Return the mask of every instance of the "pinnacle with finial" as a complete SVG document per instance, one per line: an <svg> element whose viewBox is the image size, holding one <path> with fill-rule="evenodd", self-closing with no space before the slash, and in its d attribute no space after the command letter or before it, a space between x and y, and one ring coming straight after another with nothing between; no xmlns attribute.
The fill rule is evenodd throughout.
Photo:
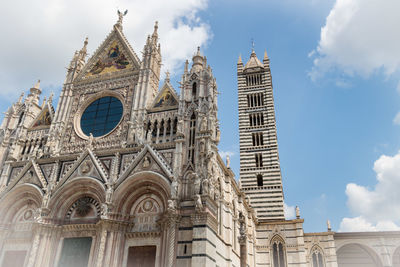
<svg viewBox="0 0 400 267"><path fill-rule="evenodd" d="M242 64L242 60L241 55L240 53L239 56L237 64Z"/></svg>
<svg viewBox="0 0 400 267"><path fill-rule="evenodd" d="M40 87L40 78L35 84L33 88L39 89Z"/></svg>
<svg viewBox="0 0 400 267"><path fill-rule="evenodd" d="M158 36L158 21L155 21L154 30L152 36L153 42L157 42Z"/></svg>
<svg viewBox="0 0 400 267"><path fill-rule="evenodd" d="M170 73L168 70L165 72L166 76L165 81L168 82L170 82Z"/></svg>
<svg viewBox="0 0 400 267"><path fill-rule="evenodd" d="M84 46L82 48L79 52L79 55L83 57L80 59L84 59L84 57L85 57L87 53L88 37L86 37L84 42Z"/></svg>
<svg viewBox="0 0 400 267"><path fill-rule="evenodd" d="M264 56L264 60L267 60L268 58L267 51L265 49Z"/></svg>
<svg viewBox="0 0 400 267"><path fill-rule="evenodd" d="M22 92L19 98L18 103L22 103L23 98L24 96L24 92Z"/></svg>

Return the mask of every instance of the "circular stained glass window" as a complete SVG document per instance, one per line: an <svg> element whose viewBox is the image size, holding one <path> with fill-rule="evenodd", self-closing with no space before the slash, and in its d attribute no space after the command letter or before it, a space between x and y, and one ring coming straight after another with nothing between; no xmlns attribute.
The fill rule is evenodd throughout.
<svg viewBox="0 0 400 267"><path fill-rule="evenodd" d="M96 100L89 105L83 113L80 121L81 125L81 129L84 134L88 136L91 134L95 137L102 136L110 132L117 126L120 121L122 117L123 111L123 106L120 100L115 97L107 96Z"/></svg>

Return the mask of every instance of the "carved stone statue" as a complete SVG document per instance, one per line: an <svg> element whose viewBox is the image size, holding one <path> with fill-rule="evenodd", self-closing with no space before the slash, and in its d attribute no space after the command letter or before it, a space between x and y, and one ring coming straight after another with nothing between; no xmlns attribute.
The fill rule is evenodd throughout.
<svg viewBox="0 0 400 267"><path fill-rule="evenodd" d="M148 143L151 143L152 135L153 127L150 127L147 133L146 140Z"/></svg>
<svg viewBox="0 0 400 267"><path fill-rule="evenodd" d="M183 131L182 129L183 127L183 119L181 118L180 117L177 123L177 133L181 133L182 135Z"/></svg>
<svg viewBox="0 0 400 267"><path fill-rule="evenodd" d="M126 11L123 13L118 10L117 12L118 14L118 19L117 24L122 25L123 18L128 12L128 10L124 10Z"/></svg>
<svg viewBox="0 0 400 267"><path fill-rule="evenodd" d="M47 208L48 208L50 197L50 193L46 192L44 196L43 197L42 203L42 207Z"/></svg>
<svg viewBox="0 0 400 267"><path fill-rule="evenodd" d="M147 168L150 167L150 160L148 156L145 156L143 162L142 166L143 168Z"/></svg>
<svg viewBox="0 0 400 267"><path fill-rule="evenodd" d="M202 191L203 195L207 195L209 191L209 182L207 178L204 178L202 182Z"/></svg>
<svg viewBox="0 0 400 267"><path fill-rule="evenodd" d="M201 142L200 140L200 153L205 153L205 144L203 139Z"/></svg>
<svg viewBox="0 0 400 267"><path fill-rule="evenodd" d="M172 181L171 188L171 194L173 198L177 198L178 190L178 184L177 179L175 179Z"/></svg>
<svg viewBox="0 0 400 267"><path fill-rule="evenodd" d="M226 164L227 168L230 168L230 158L228 154L226 157Z"/></svg>
<svg viewBox="0 0 400 267"><path fill-rule="evenodd" d="M172 212L176 211L176 201L171 199L169 199L168 202L168 211Z"/></svg>
<svg viewBox="0 0 400 267"><path fill-rule="evenodd" d="M296 206L295 210L296 214L296 218L299 219L300 217L300 210L298 206Z"/></svg>
<svg viewBox="0 0 400 267"><path fill-rule="evenodd" d="M209 195L213 200L214 196L215 191L214 186L210 186L209 191Z"/></svg>
<svg viewBox="0 0 400 267"><path fill-rule="evenodd" d="M240 226L239 230L240 236L245 236L246 232L246 227L245 218L242 212L239 212L239 222Z"/></svg>
<svg viewBox="0 0 400 267"><path fill-rule="evenodd" d="M207 119L208 118L204 117L203 118L200 125L200 131L207 131Z"/></svg>
<svg viewBox="0 0 400 267"><path fill-rule="evenodd" d="M108 204L112 203L112 198L114 190L112 185L110 184L109 183L106 191L106 203Z"/></svg>
<svg viewBox="0 0 400 267"><path fill-rule="evenodd" d="M201 181L199 177L195 174L193 174L194 185L193 192L194 190L193 194L195 195L200 194Z"/></svg>
<svg viewBox="0 0 400 267"><path fill-rule="evenodd" d="M201 198L202 197L198 194L197 193L195 203L196 211L201 211L203 210L203 206Z"/></svg>

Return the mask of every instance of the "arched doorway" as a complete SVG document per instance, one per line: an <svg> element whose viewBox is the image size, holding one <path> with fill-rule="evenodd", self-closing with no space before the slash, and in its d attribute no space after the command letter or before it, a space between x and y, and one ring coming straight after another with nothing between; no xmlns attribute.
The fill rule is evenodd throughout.
<svg viewBox="0 0 400 267"><path fill-rule="evenodd" d="M359 244L351 243L353 244L348 244L341 247L337 252L337 258L338 266L341 267L382 267L382 265L377 254L371 249L363 245Z"/></svg>

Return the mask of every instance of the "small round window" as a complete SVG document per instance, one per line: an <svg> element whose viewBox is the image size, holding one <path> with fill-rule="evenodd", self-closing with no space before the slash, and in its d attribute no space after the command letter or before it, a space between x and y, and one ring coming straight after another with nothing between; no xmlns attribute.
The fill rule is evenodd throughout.
<svg viewBox="0 0 400 267"><path fill-rule="evenodd" d="M120 100L116 97L107 96L98 99L91 103L82 114L80 122L82 131L85 135L89 136L91 134L95 137L102 136L110 132L117 126L120 121L122 117L123 111L123 106Z"/></svg>

